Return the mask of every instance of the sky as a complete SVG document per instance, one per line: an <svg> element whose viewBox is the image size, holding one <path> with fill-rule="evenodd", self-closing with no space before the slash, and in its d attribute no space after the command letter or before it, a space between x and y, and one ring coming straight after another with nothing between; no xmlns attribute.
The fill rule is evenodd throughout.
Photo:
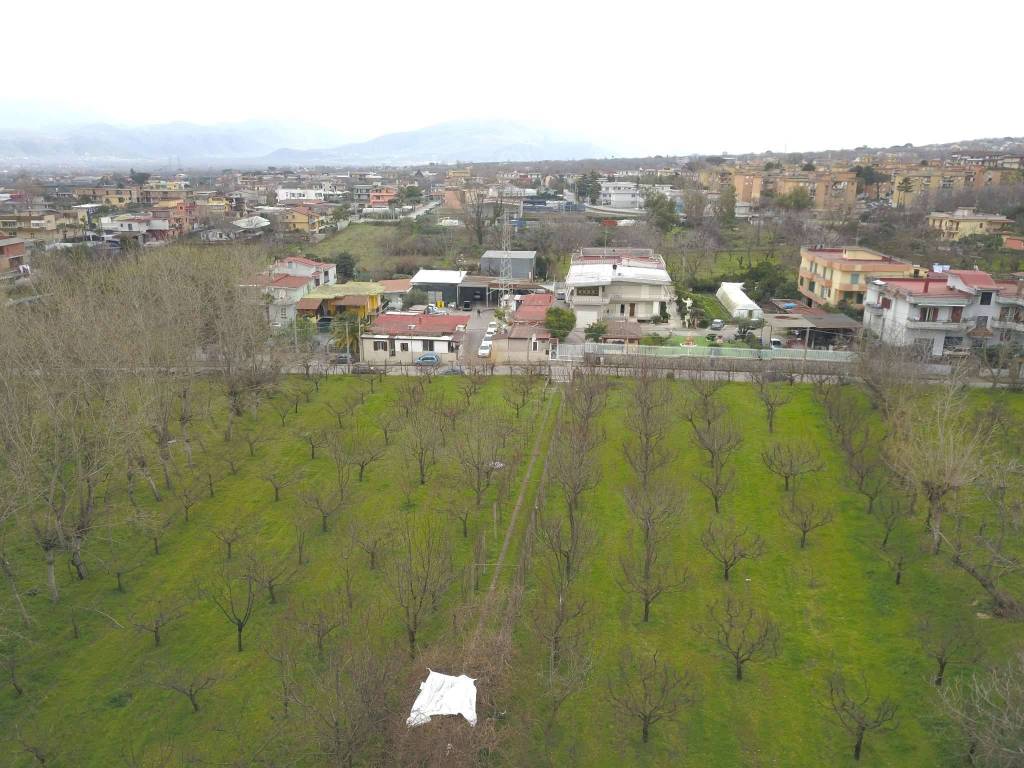
<svg viewBox="0 0 1024 768"><path fill-rule="evenodd" d="M12 75L24 63L24 76L5 77L0 109L10 122L99 121L130 125L182 121L210 124L251 120L295 121L322 127L342 142L454 120L507 119L543 126L560 136L589 141L617 155L821 150L1024 134L1024 107L1014 95L1020 71L1019 50L995 31L1022 28L1024 2L976 0L968 5L941 0L724 2L518 0L514 3L421 1L272 3L257 0L244 4L184 0L168 5L113 0L100 4L61 0L47 4L48 23L40 27L39 5L16 1L6 9L2 59Z"/></svg>

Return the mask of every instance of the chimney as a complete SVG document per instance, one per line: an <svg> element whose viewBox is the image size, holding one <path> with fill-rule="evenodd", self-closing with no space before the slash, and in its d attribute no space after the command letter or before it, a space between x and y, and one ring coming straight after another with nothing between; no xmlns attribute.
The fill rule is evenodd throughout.
<svg viewBox="0 0 1024 768"><path fill-rule="evenodd" d="M928 293L930 278L926 276L924 282L924 287L923 291L924 293Z"/></svg>

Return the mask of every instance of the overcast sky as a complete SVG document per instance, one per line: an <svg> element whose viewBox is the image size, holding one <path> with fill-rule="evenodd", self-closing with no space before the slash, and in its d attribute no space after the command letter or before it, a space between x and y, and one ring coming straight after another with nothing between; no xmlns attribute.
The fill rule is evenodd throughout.
<svg viewBox="0 0 1024 768"><path fill-rule="evenodd" d="M1024 22L1024 3L1008 0L961 3L909 0L842 2L694 2L634 0L627 2L422 2L223 2L182 0L170 5L115 0L101 4L60 0L45 5L12 1L5 10L2 56L7 70L0 105L14 115L14 102L78 119L137 124L181 120L208 124L252 119L295 120L330 127L340 138L363 138L455 119L505 118L532 122L622 154L806 150L1024 134L1024 109L1016 95L1021 65L1019 47L1009 41Z"/></svg>

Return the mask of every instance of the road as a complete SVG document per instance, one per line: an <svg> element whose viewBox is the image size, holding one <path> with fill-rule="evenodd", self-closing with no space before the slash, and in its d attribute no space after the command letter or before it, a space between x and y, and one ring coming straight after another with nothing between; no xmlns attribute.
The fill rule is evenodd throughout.
<svg viewBox="0 0 1024 768"><path fill-rule="evenodd" d="M494 319L494 308L479 307L479 315L476 308L470 310L470 320L467 326L466 334L460 350L460 359L463 365L469 365L476 362L482 362L482 359L477 357L477 352L489 322Z"/></svg>

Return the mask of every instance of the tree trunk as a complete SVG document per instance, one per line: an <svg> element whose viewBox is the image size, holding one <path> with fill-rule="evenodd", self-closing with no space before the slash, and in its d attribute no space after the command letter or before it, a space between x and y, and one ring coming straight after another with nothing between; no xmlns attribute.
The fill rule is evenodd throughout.
<svg viewBox="0 0 1024 768"><path fill-rule="evenodd" d="M116 571L117 592L124 593L123 583L122 576L123 575L121 571Z"/></svg>
<svg viewBox="0 0 1024 768"><path fill-rule="evenodd" d="M854 760L859 761L860 759L863 741L865 732L863 728L861 728L857 731L853 754Z"/></svg>
<svg viewBox="0 0 1024 768"><path fill-rule="evenodd" d="M736 658L735 662L735 666L736 680L741 681L743 678L743 662Z"/></svg>
<svg viewBox="0 0 1024 768"><path fill-rule="evenodd" d="M416 655L416 629L407 626L407 636L409 645L410 655L414 659Z"/></svg>
<svg viewBox="0 0 1024 768"><path fill-rule="evenodd" d="M642 743L648 743L649 739L649 723L646 719L642 721Z"/></svg>
<svg viewBox="0 0 1024 768"><path fill-rule="evenodd" d="M52 548L45 551L47 575L47 582L51 597L51 601L56 604L59 600L59 590L57 584L55 572L55 552Z"/></svg>
<svg viewBox="0 0 1024 768"><path fill-rule="evenodd" d="M197 693L189 691L187 695L190 702L193 708L194 713L200 710L197 699Z"/></svg>
<svg viewBox="0 0 1024 768"><path fill-rule="evenodd" d="M161 645L160 626L157 622L154 625L154 633L153 631L154 636L155 646L158 647Z"/></svg>
<svg viewBox="0 0 1024 768"><path fill-rule="evenodd" d="M948 660L940 657L937 661L937 673L933 683L938 687L941 687L943 683L945 669L948 663Z"/></svg>
<svg viewBox="0 0 1024 768"><path fill-rule="evenodd" d="M159 541L158 537L154 536L152 538L154 555L160 555Z"/></svg>
<svg viewBox="0 0 1024 768"><path fill-rule="evenodd" d="M644 601L643 622L649 622L650 615L651 601L650 599L645 599Z"/></svg>
<svg viewBox="0 0 1024 768"><path fill-rule="evenodd" d="M237 651L242 653L243 649L243 641L242 641L244 626L240 624L236 624L237 632Z"/></svg>
<svg viewBox="0 0 1024 768"><path fill-rule="evenodd" d="M805 549L808 532L806 531L801 531L800 548Z"/></svg>
<svg viewBox="0 0 1024 768"><path fill-rule="evenodd" d="M729 581L729 577L731 566L727 564L723 566L723 573L725 581Z"/></svg>

